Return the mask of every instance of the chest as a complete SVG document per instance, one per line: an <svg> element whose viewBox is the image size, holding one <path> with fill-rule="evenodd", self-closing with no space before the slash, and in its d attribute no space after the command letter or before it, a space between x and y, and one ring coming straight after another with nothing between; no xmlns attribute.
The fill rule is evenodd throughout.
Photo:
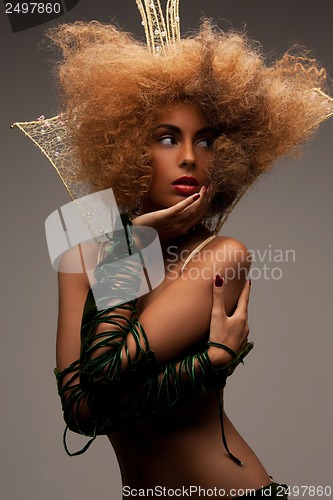
<svg viewBox="0 0 333 500"><path fill-rule="evenodd" d="M216 236L212 235L205 239L199 236L198 237L186 242L182 245L171 245L166 248L164 252L164 265L165 277L160 285L147 294L139 298L137 306L139 315L150 305L153 303L156 298L177 280L184 276L182 272L189 262L194 266L196 261L200 260L201 249L205 247Z"/></svg>
<svg viewBox="0 0 333 500"><path fill-rule="evenodd" d="M158 287L154 288L151 292L140 297L137 304L138 312L139 316L150 304L152 304L157 297L172 284L175 280L179 278L181 269L183 264L183 259L179 256L175 254L171 257L167 255L164 260L164 265L165 277Z"/></svg>

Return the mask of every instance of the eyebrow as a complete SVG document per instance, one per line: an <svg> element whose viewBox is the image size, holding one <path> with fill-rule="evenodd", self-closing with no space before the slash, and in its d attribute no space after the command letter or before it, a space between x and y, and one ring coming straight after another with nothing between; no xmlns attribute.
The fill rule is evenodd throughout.
<svg viewBox="0 0 333 500"><path fill-rule="evenodd" d="M165 128L171 131L172 132L179 134L183 133L182 132L180 128L174 125L170 124L160 124L153 130L155 131L160 128ZM204 127L196 132L195 136L201 135L207 133L217 134L217 130L211 127Z"/></svg>

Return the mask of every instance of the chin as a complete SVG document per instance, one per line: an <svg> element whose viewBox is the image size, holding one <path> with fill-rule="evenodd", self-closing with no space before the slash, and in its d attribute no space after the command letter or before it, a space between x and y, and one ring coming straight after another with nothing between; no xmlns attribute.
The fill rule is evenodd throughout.
<svg viewBox="0 0 333 500"><path fill-rule="evenodd" d="M179 195L179 196L174 197L170 197L163 199L146 199L143 204L143 210L146 212L150 212L157 211L169 208L175 205L184 199L184 196Z"/></svg>

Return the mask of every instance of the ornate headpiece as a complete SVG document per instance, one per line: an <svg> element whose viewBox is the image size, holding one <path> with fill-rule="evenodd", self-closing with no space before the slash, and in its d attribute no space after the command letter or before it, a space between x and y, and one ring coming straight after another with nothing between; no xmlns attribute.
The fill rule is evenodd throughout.
<svg viewBox="0 0 333 500"><path fill-rule="evenodd" d="M164 19L162 8L159 0L136 0L137 5L142 18L142 24L144 27L146 38L147 46L154 54L158 54L165 46L177 41L180 39L179 0L167 0L166 15Z"/></svg>
<svg viewBox="0 0 333 500"><path fill-rule="evenodd" d="M43 115L34 121L13 123L12 127L17 127L34 142L49 160L57 172L71 197L76 203L80 213L88 228L92 228L90 209L85 208L84 203L80 203L78 199L90 193L92 189L87 185L83 185L77 174L80 170L79 161L74 157L70 144L70 133L67 124L67 114L61 114L46 120ZM178 42L180 37L179 0L167 0L165 17L159 0L135 0L141 15L146 37L148 49L157 57L163 54L167 47ZM322 121L333 116L333 99L318 88L313 88L309 93L309 98L315 96L318 101L318 108L323 111L318 114L319 118L310 128L315 127ZM219 219L219 224L215 232L219 231L233 209L249 187L251 183L247 183L241 190L232 204L222 215ZM97 233L93 228L91 232L95 238Z"/></svg>

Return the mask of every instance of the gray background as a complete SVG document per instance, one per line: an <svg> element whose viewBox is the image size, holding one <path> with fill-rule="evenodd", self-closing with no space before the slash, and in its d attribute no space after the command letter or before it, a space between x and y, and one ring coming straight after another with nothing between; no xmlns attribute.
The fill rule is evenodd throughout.
<svg viewBox="0 0 333 500"><path fill-rule="evenodd" d="M256 345L244 368L240 367L228 384L226 399L227 413L275 479L293 485L332 485L332 348L332 183L332 122L326 122L317 136L305 149L302 159L281 162L271 174L258 182L238 205L224 229L224 233L239 239L254 251L295 249L296 261L287 263L258 262L253 265L262 272L262 266L281 267L283 274L281 280L254 278L250 312L251 336ZM53 375L57 310L57 292L56 275L49 263L44 233L44 220L54 209L69 201L65 190L47 161L31 143L16 130L10 132L9 123L55 114L57 107L51 72L51 52L38 48L45 25L12 35L7 17L1 11L2 78L1 127L1 210L2 226L1 349L1 459L0 496L2 500L119 499L121 494L120 477L114 454L106 438L99 438L86 455L76 458L67 457L62 447L63 423ZM311 49L333 75L332 37L332 0L303 1L227 0L181 1L182 32L196 28L201 14L215 18L222 28L246 26L250 36L261 41L267 51L280 54L296 39ZM79 19L108 21L112 17L125 29L143 35L134 0L113 1L81 0L75 8L56 22L67 22Z"/></svg>

